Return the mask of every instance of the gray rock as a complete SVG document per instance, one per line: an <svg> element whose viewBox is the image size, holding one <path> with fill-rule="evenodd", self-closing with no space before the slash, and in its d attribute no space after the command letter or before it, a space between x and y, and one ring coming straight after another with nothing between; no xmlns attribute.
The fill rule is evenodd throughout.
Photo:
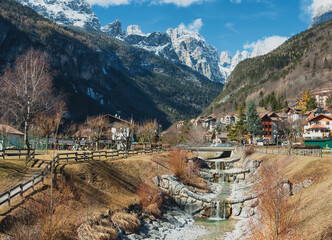
<svg viewBox="0 0 332 240"><path fill-rule="evenodd" d="M239 216L241 213L242 207L242 203L238 203L236 204L232 204L232 212L234 216Z"/></svg>
<svg viewBox="0 0 332 240"><path fill-rule="evenodd" d="M312 183L312 180L305 180L304 183L304 188L308 188Z"/></svg>
<svg viewBox="0 0 332 240"><path fill-rule="evenodd" d="M292 193L295 194L299 192L303 189L303 184L301 183L297 183L299 184L293 184L292 189Z"/></svg>
<svg viewBox="0 0 332 240"><path fill-rule="evenodd" d="M160 180L158 176L156 176L152 178L153 183L157 186L159 186L160 182Z"/></svg>

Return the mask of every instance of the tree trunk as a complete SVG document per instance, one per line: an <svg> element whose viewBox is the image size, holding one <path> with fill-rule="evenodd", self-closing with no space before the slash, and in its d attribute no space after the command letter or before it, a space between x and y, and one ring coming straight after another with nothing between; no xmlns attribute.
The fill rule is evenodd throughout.
<svg viewBox="0 0 332 240"><path fill-rule="evenodd" d="M24 140L26 147L26 148L28 152L29 155L30 151L30 146L28 137L29 123L26 119L25 123L24 134Z"/></svg>

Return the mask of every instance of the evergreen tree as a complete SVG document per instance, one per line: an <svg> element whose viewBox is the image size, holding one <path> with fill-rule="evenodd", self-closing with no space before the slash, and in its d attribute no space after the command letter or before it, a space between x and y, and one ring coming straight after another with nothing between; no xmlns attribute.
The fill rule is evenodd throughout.
<svg viewBox="0 0 332 240"><path fill-rule="evenodd" d="M243 101L238 107L238 119L236 123L228 128L228 139L231 141L241 142L243 139L246 133L245 119L245 115L244 113L245 105Z"/></svg>
<svg viewBox="0 0 332 240"><path fill-rule="evenodd" d="M247 119L246 126L246 130L250 133L251 137L254 137L261 136L263 133L262 129L261 120L258 115L256 110L256 106L254 102L251 100L250 100L247 105L246 110Z"/></svg>

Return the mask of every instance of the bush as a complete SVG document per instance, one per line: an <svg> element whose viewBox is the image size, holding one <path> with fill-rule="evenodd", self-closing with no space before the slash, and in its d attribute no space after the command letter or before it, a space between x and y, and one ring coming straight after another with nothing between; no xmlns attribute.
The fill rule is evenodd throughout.
<svg viewBox="0 0 332 240"><path fill-rule="evenodd" d="M206 184L205 180L200 177L200 173L199 171L200 167L200 163L197 161L188 161L186 157L186 152L184 151L173 151L171 152L170 161L170 167L171 169L178 178L184 183L191 186L196 187L205 191L209 191L210 188L208 184Z"/></svg>
<svg viewBox="0 0 332 240"><path fill-rule="evenodd" d="M188 169L186 156L186 152L184 151L180 151L176 150L171 152L170 161L170 167L171 169L177 177L181 179L185 179L187 174Z"/></svg>
<svg viewBox="0 0 332 240"><path fill-rule="evenodd" d="M244 156L245 158L249 156L255 152L255 148L252 146L247 146L244 151Z"/></svg>
<svg viewBox="0 0 332 240"><path fill-rule="evenodd" d="M116 212L111 218L112 222L121 229L127 232L132 232L134 233L138 231L141 227L141 222L136 214L130 213L120 212Z"/></svg>
<svg viewBox="0 0 332 240"><path fill-rule="evenodd" d="M117 232L112 223L109 221L105 219L101 219L93 218L94 219L89 219L79 227L77 231L79 240L110 240L117 239Z"/></svg>
<svg viewBox="0 0 332 240"><path fill-rule="evenodd" d="M151 214L157 217L161 216L160 206L161 206L163 200L160 192L159 189L151 184L145 183L140 183L137 189L137 195L139 196L142 207L143 212L148 213L146 214Z"/></svg>

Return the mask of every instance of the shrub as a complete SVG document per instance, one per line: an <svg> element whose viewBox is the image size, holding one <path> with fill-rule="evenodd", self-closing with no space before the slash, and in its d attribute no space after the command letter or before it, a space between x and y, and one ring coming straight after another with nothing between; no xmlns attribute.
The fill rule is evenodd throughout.
<svg viewBox="0 0 332 240"><path fill-rule="evenodd" d="M187 174L187 170L188 166L187 165L186 152L184 151L180 151L176 150L171 152L170 161L170 167L174 174L181 179L185 179Z"/></svg>
<svg viewBox="0 0 332 240"><path fill-rule="evenodd" d="M93 219L89 219L79 227L77 231L79 240L102 240L117 239L117 232L112 223L106 219L102 219L92 218Z"/></svg>
<svg viewBox="0 0 332 240"><path fill-rule="evenodd" d="M171 169L178 178L184 183L191 186L196 187L205 191L210 189L210 187L206 184L205 180L200 177L200 173L199 171L200 167L200 163L197 161L188 161L186 157L186 152L184 151L173 151L171 152L170 161L170 167Z"/></svg>
<svg viewBox="0 0 332 240"><path fill-rule="evenodd" d="M249 156L255 152L255 148L253 146L249 146L245 148L244 152L244 156L245 158Z"/></svg>
<svg viewBox="0 0 332 240"><path fill-rule="evenodd" d="M137 232L141 227L141 222L137 216L136 214L130 213L120 212L116 212L111 218L112 222L121 229L128 232Z"/></svg>
<svg viewBox="0 0 332 240"><path fill-rule="evenodd" d="M141 182L143 183L140 183L137 189L137 195L139 196L142 207L143 212L157 216L157 217L161 215L160 207L162 203L162 197L160 192L159 189L151 184L145 183Z"/></svg>

